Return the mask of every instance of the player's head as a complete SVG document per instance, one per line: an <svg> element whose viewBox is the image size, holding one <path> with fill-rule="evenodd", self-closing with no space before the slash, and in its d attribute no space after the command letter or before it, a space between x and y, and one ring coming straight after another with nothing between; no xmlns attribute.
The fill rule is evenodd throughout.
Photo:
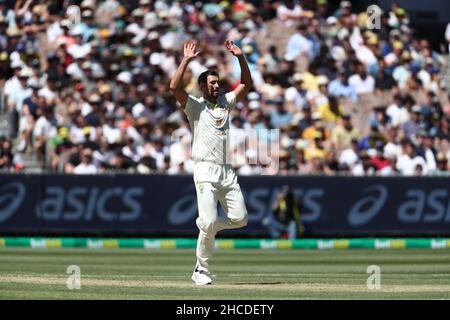
<svg viewBox="0 0 450 320"><path fill-rule="evenodd" d="M215 70L208 70L202 73L201 73L199 77L198 78L198 84L204 96L205 97L209 100L216 100L219 95L219 75L217 71Z"/></svg>

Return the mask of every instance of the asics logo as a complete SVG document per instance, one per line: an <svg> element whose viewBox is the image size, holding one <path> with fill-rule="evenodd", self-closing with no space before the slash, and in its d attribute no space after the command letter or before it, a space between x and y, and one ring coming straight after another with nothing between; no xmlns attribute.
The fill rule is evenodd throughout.
<svg viewBox="0 0 450 320"><path fill-rule="evenodd" d="M0 190L0 223L8 219L15 213L22 203L26 193L26 189L22 183L14 182L16 183L10 183L4 186Z"/></svg>
<svg viewBox="0 0 450 320"><path fill-rule="evenodd" d="M350 225L355 226L359 226L367 224L370 221L377 215L386 203L387 195L388 193L386 187L381 185L374 185L365 189L363 192L364 197L355 203L350 210L348 217L348 221Z"/></svg>

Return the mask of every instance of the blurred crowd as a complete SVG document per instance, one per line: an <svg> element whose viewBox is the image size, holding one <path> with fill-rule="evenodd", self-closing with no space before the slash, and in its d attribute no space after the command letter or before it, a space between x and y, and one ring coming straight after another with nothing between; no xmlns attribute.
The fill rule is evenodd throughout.
<svg viewBox="0 0 450 320"><path fill-rule="evenodd" d="M264 174L438 175L448 173L450 154L450 99L445 93L446 54L432 49L428 40L417 38L411 27L407 11L394 3L390 9L381 13L379 29L368 28L368 12L356 12L349 1L336 2L334 7L326 0L270 1L106 0L24 0L12 1L0 0L0 114L8 125L0 139L0 171L21 171L27 169L23 158L32 155L43 170L62 173L93 174L116 170L143 174L152 173L181 174L192 173L190 147L192 135L186 118L168 89L168 84L182 57L183 42L193 39L198 42L201 53L189 66L182 84L189 94L200 95L196 81L199 74L210 67L219 70L223 92L231 90L240 82L240 70L237 60L227 53L222 43L229 38L242 48L251 69L254 87L245 101L239 103L231 114L231 149L236 151L234 166L240 175ZM392 96L391 102L368 109L361 105L364 95ZM276 145L269 162L259 161L260 147ZM283 46L271 32L275 21L288 41ZM257 140L256 148L240 148L249 136Z"/></svg>

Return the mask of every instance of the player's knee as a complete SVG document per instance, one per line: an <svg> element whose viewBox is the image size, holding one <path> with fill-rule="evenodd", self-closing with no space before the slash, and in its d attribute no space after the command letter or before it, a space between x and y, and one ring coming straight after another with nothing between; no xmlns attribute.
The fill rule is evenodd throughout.
<svg viewBox="0 0 450 320"><path fill-rule="evenodd" d="M246 212L243 216L235 219L233 219L233 224L237 226L235 227L243 227L247 225L248 223L248 215Z"/></svg>
<svg viewBox="0 0 450 320"><path fill-rule="evenodd" d="M197 224L199 228L200 229L205 232L205 233L210 234L214 233L215 229L216 219L212 218L201 218L199 219Z"/></svg>

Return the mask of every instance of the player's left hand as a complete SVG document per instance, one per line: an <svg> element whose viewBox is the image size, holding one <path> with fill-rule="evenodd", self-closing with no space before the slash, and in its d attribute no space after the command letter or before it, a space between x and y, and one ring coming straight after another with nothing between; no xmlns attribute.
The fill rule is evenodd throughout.
<svg viewBox="0 0 450 320"><path fill-rule="evenodd" d="M238 46L234 44L234 42L230 40L226 40L225 42L225 46L228 51L230 52L235 56L241 56L243 55L242 51Z"/></svg>

